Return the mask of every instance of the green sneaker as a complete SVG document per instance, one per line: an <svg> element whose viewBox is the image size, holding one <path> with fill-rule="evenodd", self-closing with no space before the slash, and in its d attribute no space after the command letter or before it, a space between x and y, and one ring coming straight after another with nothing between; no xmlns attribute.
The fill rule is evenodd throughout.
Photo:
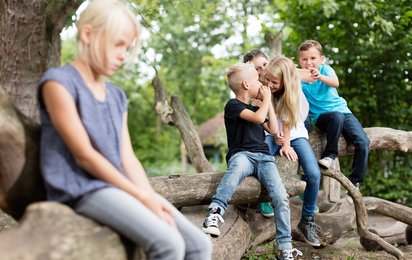
<svg viewBox="0 0 412 260"><path fill-rule="evenodd" d="M258 205L258 208L261 214L265 217L272 217L274 216L274 212L272 207L269 202L263 202Z"/></svg>
<svg viewBox="0 0 412 260"><path fill-rule="evenodd" d="M317 213L319 212L319 209L317 205L315 203L315 208L314 212ZM299 197L303 202L304 199L304 195L302 194L300 194Z"/></svg>

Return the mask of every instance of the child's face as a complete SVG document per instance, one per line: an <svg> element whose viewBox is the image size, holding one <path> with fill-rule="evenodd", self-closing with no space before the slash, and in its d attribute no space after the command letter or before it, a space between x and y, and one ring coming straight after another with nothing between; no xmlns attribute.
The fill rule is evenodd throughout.
<svg viewBox="0 0 412 260"><path fill-rule="evenodd" d="M259 80L259 76L257 71L252 69L249 73L250 73L248 78L247 83L249 86L250 95L254 98L259 97L259 90L262 85L262 84Z"/></svg>
<svg viewBox="0 0 412 260"><path fill-rule="evenodd" d="M310 69L314 68L318 69L319 67L322 63L325 57L320 54L320 52L314 47L312 47L308 49L309 50L299 52L299 62L302 68L305 69Z"/></svg>
<svg viewBox="0 0 412 260"><path fill-rule="evenodd" d="M264 76L265 81L266 85L270 88L271 92L274 93L282 89L283 87L283 85L281 79L278 78L273 75L267 71L266 72Z"/></svg>
<svg viewBox="0 0 412 260"><path fill-rule="evenodd" d="M261 56L258 56L251 60L251 62L255 67L255 68L259 75L260 76L265 69L268 63L268 61L265 57Z"/></svg>
<svg viewBox="0 0 412 260"><path fill-rule="evenodd" d="M127 57L129 47L132 44L136 37L136 31L135 33L132 26L129 22L129 26L125 26L119 30L115 38L112 42L108 43L109 45L107 49L105 64L105 71L101 73L106 76L112 76L120 67L124 62Z"/></svg>

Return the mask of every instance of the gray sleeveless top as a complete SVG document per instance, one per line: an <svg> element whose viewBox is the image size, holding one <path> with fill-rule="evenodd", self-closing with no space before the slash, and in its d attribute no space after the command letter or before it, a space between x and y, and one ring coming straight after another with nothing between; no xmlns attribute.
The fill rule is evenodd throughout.
<svg viewBox="0 0 412 260"><path fill-rule="evenodd" d="M82 169L75 163L74 158L61 138L54 128L51 121L43 101L41 88L46 81L56 81L63 85L72 97L75 103L80 117L92 143L93 147L101 153L106 158L118 169L123 173L124 171L121 166L120 153L120 144L122 128L122 118L127 109L127 100L124 92L117 87L109 83L106 83L107 92L105 101L98 101L89 89L76 69L71 64L60 68L51 68L45 73L40 82L38 95L40 106L41 128L40 159L42 176L43 176L49 200L61 202L71 205L82 196L95 190L110 186L108 183L94 177L90 174Z"/></svg>

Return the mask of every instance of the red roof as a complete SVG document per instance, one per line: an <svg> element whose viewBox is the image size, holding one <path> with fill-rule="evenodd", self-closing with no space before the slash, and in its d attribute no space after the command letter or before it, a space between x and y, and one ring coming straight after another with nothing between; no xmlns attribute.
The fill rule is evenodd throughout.
<svg viewBox="0 0 412 260"><path fill-rule="evenodd" d="M221 143L220 138L219 138L222 134L226 135L225 129L223 112L220 112L212 118L205 122L201 125L200 126L197 131L199 135L201 141L203 145L215 145Z"/></svg>

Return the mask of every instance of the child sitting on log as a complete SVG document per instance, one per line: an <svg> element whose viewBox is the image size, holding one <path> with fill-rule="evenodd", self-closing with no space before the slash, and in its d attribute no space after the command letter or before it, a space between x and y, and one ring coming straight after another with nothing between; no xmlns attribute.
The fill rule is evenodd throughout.
<svg viewBox="0 0 412 260"><path fill-rule="evenodd" d="M248 176L255 176L260 181L267 191L274 207L276 223L276 237L279 253L278 259L294 259L293 253L302 254L298 249L292 249L292 242L290 219L290 211L288 197L276 166L273 156L269 154L268 146L265 142L264 128L271 134L277 134L278 130L277 121L271 101L271 91L259 81L259 75L252 64L236 64L231 67L227 74L228 85L235 94L236 98L229 100L224 108L224 117L229 151L226 156L228 168L220 183L209 207L209 213L203 224L202 230L213 236L220 236L219 222L224 222L223 217L229 201L239 184ZM249 105L250 100L256 98L261 100L261 107Z"/></svg>
<svg viewBox="0 0 412 260"><path fill-rule="evenodd" d="M50 68L41 79L39 90L39 98L41 118L41 169L49 200L63 203L71 207L77 212L113 229L144 249L149 259L211 259L212 245L209 237L193 224L165 199L154 191L141 164L135 155L131 143L127 120L127 101L125 93L118 87L105 81L105 77L111 77L126 60L128 53L138 45L139 27L135 16L121 0L96 0L90 2L88 6L82 13L76 24L78 31L77 41L79 46L77 56L73 62L60 68Z"/></svg>

